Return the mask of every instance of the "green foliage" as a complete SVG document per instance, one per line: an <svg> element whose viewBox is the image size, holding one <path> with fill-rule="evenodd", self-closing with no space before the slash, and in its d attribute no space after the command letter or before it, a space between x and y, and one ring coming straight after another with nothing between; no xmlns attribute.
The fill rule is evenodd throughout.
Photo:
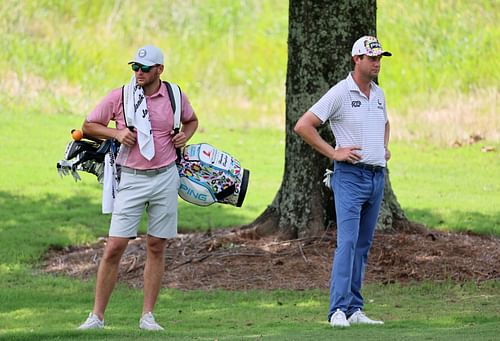
<svg viewBox="0 0 500 341"><path fill-rule="evenodd" d="M152 43L162 47L165 53L165 77L179 83L192 99L195 107L205 121L235 119L239 122L248 122L248 115L281 115L286 58L287 4L249 1L194 1L189 5L184 1L170 1L154 5L147 1L122 1L110 2L77 0L69 1L42 1L5 1L0 4L2 42L0 46L0 64L12 71L0 79L20 82L22 87L34 88L33 82L42 83L33 92L35 99L8 108L20 112L31 109L39 110L41 102L51 102L52 111L82 115L88 112L107 91L128 81L130 72L127 64L139 46ZM57 95L83 96L81 101L53 100L57 88ZM25 95L19 90L14 96Z"/></svg>
<svg viewBox="0 0 500 341"><path fill-rule="evenodd" d="M165 78L178 82L189 95L203 122L214 122L233 127L284 125L284 90L287 55L287 1L169 1L156 5L144 0L102 1L6 0L0 3L0 65L9 71L0 74L0 102L5 109L20 112L35 110L44 114L59 113L85 115L108 90L127 82L129 76L127 63L139 46L149 43L157 44L164 49L166 57ZM447 108L460 93L481 98L482 89L493 89L494 94L483 101L489 102L497 96L500 81L499 62L495 52L500 49L499 2L486 0L476 1L394 1L380 0L378 4L378 34L385 47L395 55L384 60L380 80L386 92L391 115L406 117L418 111ZM486 121L479 129L490 131L484 112L498 110L498 103L491 103L483 108L470 108L477 120ZM12 103L9 99L28 95L31 100Z"/></svg>
<svg viewBox="0 0 500 341"><path fill-rule="evenodd" d="M466 1L442 0L400 1L378 0L378 34L385 48L393 52L393 56L383 61L383 70L380 78L388 98L388 103L401 114L408 113L416 104L418 108L443 105L443 97L458 95L458 93L473 93L479 89L493 87L497 89L500 81L498 50L500 46L500 28L497 24L500 20L500 3L496 1Z"/></svg>

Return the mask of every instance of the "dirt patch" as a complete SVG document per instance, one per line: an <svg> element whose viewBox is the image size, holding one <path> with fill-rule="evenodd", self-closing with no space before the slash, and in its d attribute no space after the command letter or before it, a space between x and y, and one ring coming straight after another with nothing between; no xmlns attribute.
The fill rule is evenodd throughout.
<svg viewBox="0 0 500 341"><path fill-rule="evenodd" d="M316 288L328 289L332 257L335 247L335 231L328 231L321 237L284 241L277 241L270 237L258 239L247 238L241 229L202 233L182 234L176 239L169 240L166 251L166 269L162 287L185 289L213 289L220 288L232 290L261 289L287 289L300 290ZM500 279L500 239L476 235L434 232L420 233L376 233L365 276L365 282L380 282L384 283L428 280L435 281L452 280L456 281ZM104 238L93 245L50 250L43 263L43 270L48 273L62 274L81 279L87 279L94 276L106 242ZM133 287L141 287L146 252L145 237L131 241L121 261L119 279Z"/></svg>

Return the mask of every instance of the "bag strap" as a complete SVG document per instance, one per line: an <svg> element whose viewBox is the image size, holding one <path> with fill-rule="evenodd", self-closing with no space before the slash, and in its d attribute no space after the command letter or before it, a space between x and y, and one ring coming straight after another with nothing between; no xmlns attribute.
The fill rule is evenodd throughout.
<svg viewBox="0 0 500 341"><path fill-rule="evenodd" d="M166 81L162 81L166 86L168 94L171 104L174 115L174 125L173 123L174 135L180 132L181 121L182 101L181 89L176 83L170 83ZM125 111L126 99L125 94L126 84L122 88L122 106L125 124L132 132L135 127L128 126L126 119ZM176 153L179 161L181 157L181 152L179 148L176 148Z"/></svg>
<svg viewBox="0 0 500 341"><path fill-rule="evenodd" d="M170 83L166 81L163 81L167 88L167 90L174 114L174 131L178 132L180 128L181 122L181 116L182 106L181 99L182 99L180 87L174 83Z"/></svg>
<svg viewBox="0 0 500 341"><path fill-rule="evenodd" d="M123 85L122 88L122 109L125 125L129 130L133 132L134 131L134 127L128 125L125 113L126 102L127 98L126 99L125 93L126 89L128 92L128 85Z"/></svg>
<svg viewBox="0 0 500 341"><path fill-rule="evenodd" d="M174 83L170 83L166 81L162 81L166 86L169 97L174 115L174 122L173 126L174 130L174 135L178 134L180 130L181 123L182 99L181 90L178 85ZM180 148L176 148L177 159L180 160L181 156L181 152Z"/></svg>

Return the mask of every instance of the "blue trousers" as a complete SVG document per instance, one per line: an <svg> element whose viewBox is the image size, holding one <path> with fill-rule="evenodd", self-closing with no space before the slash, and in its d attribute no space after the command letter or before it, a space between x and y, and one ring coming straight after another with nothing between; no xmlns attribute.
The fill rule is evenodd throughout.
<svg viewBox="0 0 500 341"><path fill-rule="evenodd" d="M364 275L364 271L372 241L384 192L385 170L374 172L370 170L358 168L350 164L335 161L333 178L331 179L334 196L337 224L337 243L332 268L330 286L330 305L328 320L338 308L348 316L363 308L363 298L360 292Z"/></svg>

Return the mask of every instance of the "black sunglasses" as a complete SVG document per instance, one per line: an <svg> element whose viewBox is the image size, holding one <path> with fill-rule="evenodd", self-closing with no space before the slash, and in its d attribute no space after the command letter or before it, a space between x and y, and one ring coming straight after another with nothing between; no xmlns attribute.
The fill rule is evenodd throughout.
<svg viewBox="0 0 500 341"><path fill-rule="evenodd" d="M131 67L134 72L138 72L140 70L144 73L149 73L153 67L158 66L156 65L148 66L135 63L130 65L132 66Z"/></svg>

